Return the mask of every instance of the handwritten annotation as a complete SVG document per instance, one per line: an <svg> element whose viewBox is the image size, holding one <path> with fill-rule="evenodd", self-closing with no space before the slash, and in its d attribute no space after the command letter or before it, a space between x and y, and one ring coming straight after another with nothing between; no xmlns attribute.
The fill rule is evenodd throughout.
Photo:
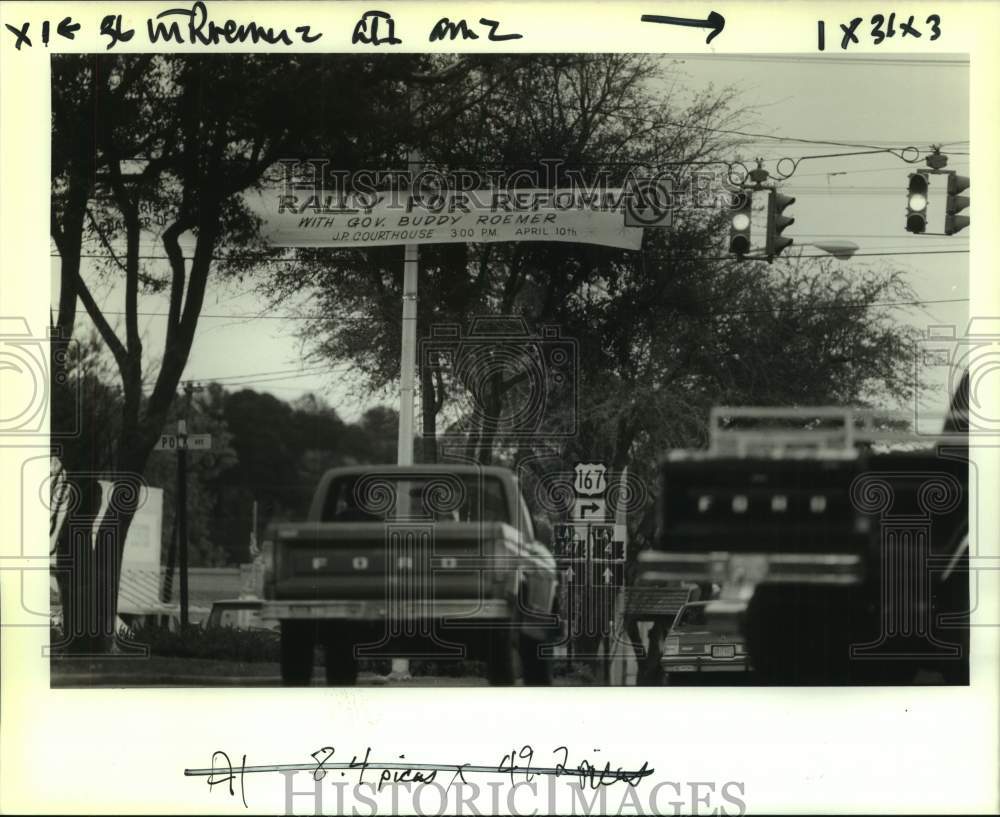
<svg viewBox="0 0 1000 817"><path fill-rule="evenodd" d="M238 782L242 802L246 805L244 779L247 774L274 773L304 771L311 772L315 780L322 780L329 772L340 771L342 777L350 772L358 772L358 783L372 783L379 792L386 785L401 783L429 784L449 774L448 788L456 783L467 784L466 775L487 774L509 776L512 786L520 778L530 783L536 775L565 776L576 779L581 787L596 789L620 783L633 786L656 771L645 762L638 769L626 770L608 763L601 766L587 759L570 764L568 747L562 746L553 749L552 766L536 765L536 751L530 744L506 752L497 765L480 765L469 763L424 763L408 760L401 754L396 761L381 761L372 759L372 749L368 746L362 756L354 755L349 762L332 762L336 749L331 746L325 746L309 755L314 762L247 766L245 753L235 768L226 751L217 750L212 754L212 767L184 769L185 776L206 778L210 789L220 785L227 785L229 795L235 796Z"/></svg>

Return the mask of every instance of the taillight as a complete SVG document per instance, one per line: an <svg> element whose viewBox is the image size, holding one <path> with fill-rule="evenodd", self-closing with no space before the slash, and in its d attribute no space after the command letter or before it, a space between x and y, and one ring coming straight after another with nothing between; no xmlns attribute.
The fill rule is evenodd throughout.
<svg viewBox="0 0 1000 817"><path fill-rule="evenodd" d="M679 637L669 636L664 639L663 646L663 655L678 655L680 651Z"/></svg>

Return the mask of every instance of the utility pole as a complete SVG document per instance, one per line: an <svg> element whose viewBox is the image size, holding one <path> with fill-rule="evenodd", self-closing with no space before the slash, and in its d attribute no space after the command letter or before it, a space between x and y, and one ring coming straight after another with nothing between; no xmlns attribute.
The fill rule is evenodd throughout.
<svg viewBox="0 0 1000 817"><path fill-rule="evenodd" d="M189 621L188 548L187 506L187 434L186 419L179 419L177 426L177 500L176 504L180 582L180 610L182 630L188 627ZM184 411L185 417L190 413L193 394L203 388L191 382L184 383L185 402Z"/></svg>
<svg viewBox="0 0 1000 817"><path fill-rule="evenodd" d="M177 536L178 530L176 513L175 513L168 547L167 560L167 564L163 579L163 585L161 595L161 601L165 604L171 603L173 590L174 576L177 560Z"/></svg>
<svg viewBox="0 0 1000 817"><path fill-rule="evenodd" d="M176 507L179 553L180 591L180 617L182 630L187 628L189 621L188 568L188 543L186 509L186 448L180 445L177 452L177 480ZM187 437L186 421L182 419L177 423L177 430L179 441ZM187 391L187 383L184 390Z"/></svg>
<svg viewBox="0 0 1000 817"><path fill-rule="evenodd" d="M403 271L400 386L400 405L397 450L397 465L413 465L414 403L416 357L417 298L419 267L419 250L417 244L405 244L404 249L404 267ZM391 662L390 678L409 679L409 659L395 657ZM415 150L408 153L408 168L410 175L410 190L411 202L414 191L413 183L420 159ZM399 496L396 503L408 503L409 497ZM401 505L397 509L398 513L407 514L407 508Z"/></svg>
<svg viewBox="0 0 1000 817"><path fill-rule="evenodd" d="M404 249L404 267L403 272L400 395L400 409L397 454L398 465L413 465L414 401L416 358L416 342L418 267L419 248L417 244L405 244ZM420 157L412 150L408 158L411 182L410 196L413 194L412 183Z"/></svg>

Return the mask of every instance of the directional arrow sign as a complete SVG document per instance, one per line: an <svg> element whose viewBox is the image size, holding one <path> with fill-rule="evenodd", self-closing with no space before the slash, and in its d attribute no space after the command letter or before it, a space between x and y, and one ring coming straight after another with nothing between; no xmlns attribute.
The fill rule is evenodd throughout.
<svg viewBox="0 0 1000 817"><path fill-rule="evenodd" d="M623 586L624 582L624 563L608 563L595 563L593 572L591 574L591 580L598 591L602 593L610 591L617 587Z"/></svg>
<svg viewBox="0 0 1000 817"><path fill-rule="evenodd" d="M606 515L606 501L602 498L582 498L578 499L574 507L574 518L583 521L601 521L605 519Z"/></svg>
<svg viewBox="0 0 1000 817"><path fill-rule="evenodd" d="M692 27L699 27L712 29L706 40L706 44L710 43L725 27L725 18L713 10L705 20L650 14L641 15L641 22L647 22Z"/></svg>

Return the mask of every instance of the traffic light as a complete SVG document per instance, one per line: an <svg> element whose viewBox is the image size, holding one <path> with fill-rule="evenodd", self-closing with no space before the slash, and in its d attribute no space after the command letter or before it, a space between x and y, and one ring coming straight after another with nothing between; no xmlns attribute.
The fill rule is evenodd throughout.
<svg viewBox="0 0 1000 817"><path fill-rule="evenodd" d="M926 229L928 197L928 180L926 176L918 172L909 175L907 206L906 231L913 233L924 233Z"/></svg>
<svg viewBox="0 0 1000 817"><path fill-rule="evenodd" d="M796 202L796 198L780 194L777 190L771 190L768 205L767 234L766 252L769 260L776 256L793 243L793 238L781 236L782 231L795 222L794 218L783 215L783 211Z"/></svg>
<svg viewBox="0 0 1000 817"><path fill-rule="evenodd" d="M945 233L950 236L969 226L970 220L968 216L958 214L970 205L970 200L967 196L959 195L968 189L971 179L949 172L945 222Z"/></svg>
<svg viewBox="0 0 1000 817"><path fill-rule="evenodd" d="M739 190L733 194L732 201L733 208L731 220L729 250L740 258L749 252L751 244L751 211L753 194L751 190Z"/></svg>

